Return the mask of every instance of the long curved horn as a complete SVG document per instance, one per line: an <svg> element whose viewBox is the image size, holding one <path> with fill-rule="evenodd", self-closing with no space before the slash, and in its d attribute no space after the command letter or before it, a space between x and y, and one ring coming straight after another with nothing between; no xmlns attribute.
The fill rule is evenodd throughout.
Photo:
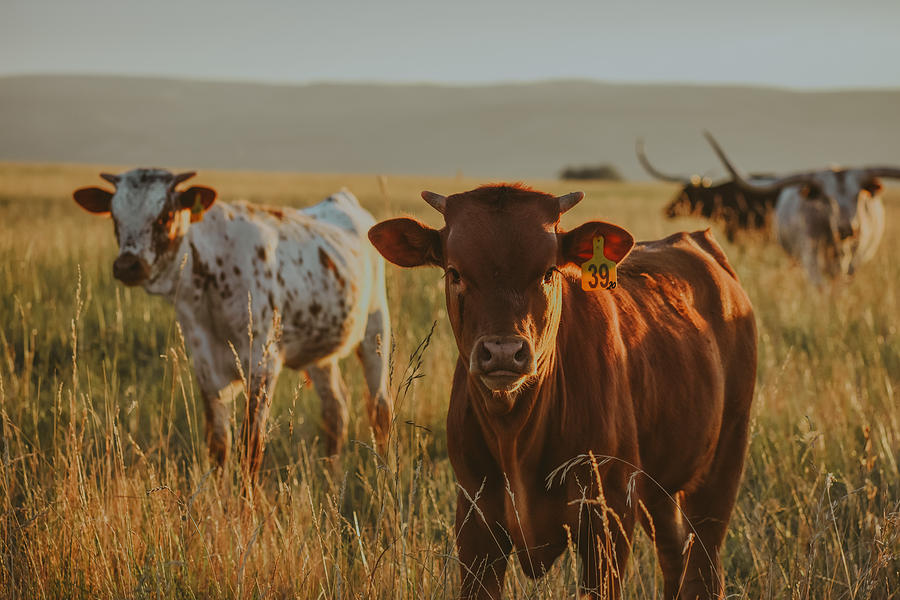
<svg viewBox="0 0 900 600"><path fill-rule="evenodd" d="M189 171L187 172L183 172L175 175L171 184L169 186L173 188L177 185L195 176L197 172L193 171Z"/></svg>
<svg viewBox="0 0 900 600"><path fill-rule="evenodd" d="M584 198L584 193L580 191L576 191L556 198L559 203L560 209L560 214L566 212L580 202Z"/></svg>
<svg viewBox="0 0 900 600"><path fill-rule="evenodd" d="M100 173L100 177L114 185L117 185L120 179L118 175L111 174L107 173Z"/></svg>
<svg viewBox="0 0 900 600"><path fill-rule="evenodd" d="M888 167L880 166L878 167L869 167L861 169L863 171L868 175L872 177L900 178L900 167Z"/></svg>
<svg viewBox="0 0 900 600"><path fill-rule="evenodd" d="M692 182L692 178L688 177L669 175L663 173L651 165L645 154L643 140L638 138L635 144L635 150L638 160L643 168L653 177L659 180L687 184Z"/></svg>
<svg viewBox="0 0 900 600"><path fill-rule="evenodd" d="M428 191L421 192L421 197L430 205L441 214L444 214L446 209L446 197L436 193Z"/></svg>
<svg viewBox="0 0 900 600"><path fill-rule="evenodd" d="M806 184L815 185L813 174L808 172L795 174L780 178L765 184L760 184L750 183L744 175L729 160L719 145L710 132L704 130L704 135L723 164L738 185L745 190L760 193L769 193L774 192L791 185Z"/></svg>

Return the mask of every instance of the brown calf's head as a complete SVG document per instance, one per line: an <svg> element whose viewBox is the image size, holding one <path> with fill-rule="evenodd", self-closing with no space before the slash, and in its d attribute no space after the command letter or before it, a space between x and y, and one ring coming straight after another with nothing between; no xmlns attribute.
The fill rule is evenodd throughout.
<svg viewBox="0 0 900 600"><path fill-rule="evenodd" d="M215 199L217 193L209 187L196 186L181 191L175 190L176 186L193 176L194 172L176 174L160 169L136 169L119 175L101 174L101 177L115 186L115 192L95 187L83 188L75 191L73 195L76 202L91 213L111 215L120 252L113 265L114 276L128 286L138 285L153 279L171 256L191 221L199 220Z"/></svg>
<svg viewBox="0 0 900 600"><path fill-rule="evenodd" d="M369 230L369 239L386 259L405 268L431 264L445 269L445 291L448 313L461 356L475 380L493 393L497 400L496 413L511 410L516 392L537 375L552 353L562 306L563 276L559 270L569 265L579 265L593 257L593 238L604 235L606 257L619 263L629 252L634 242L628 231L609 223L594 220L566 233L559 229L559 216L582 199L582 192L556 197L518 185L493 185L446 197L423 191L423 198L445 216L445 227L438 231L410 218L391 219L377 224Z"/></svg>

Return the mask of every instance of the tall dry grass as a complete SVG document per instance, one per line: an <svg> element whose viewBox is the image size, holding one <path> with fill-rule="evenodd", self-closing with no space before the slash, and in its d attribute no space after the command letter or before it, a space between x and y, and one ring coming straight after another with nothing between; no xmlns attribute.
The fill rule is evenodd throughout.
<svg viewBox="0 0 900 600"><path fill-rule="evenodd" d="M95 167L0 164L0 573L0 595L10 598L282 598L454 598L459 585L452 524L457 490L447 457L444 419L455 352L437 270L389 270L388 281L394 328L392 386L398 410L388 454L375 455L360 401L353 402L349 447L336 467L325 463L317 440L319 403L300 375L285 371L275 394L261 482L250 495L242 494L238 465L213 472L203 444L202 418L190 364L171 308L161 299L115 284L109 271L115 248L110 221L83 214L69 198L72 188L97 183ZM757 242L725 247L756 307L760 334L760 363L749 456L739 499L723 552L728 592L732 598L891 598L900 596L900 412L895 391L900 383L900 263L900 214L894 193L888 206L889 228L876 260L850 281L815 291L774 245ZM437 226L440 217L416 198L421 188L452 192L482 183L459 179L210 172L197 178L220 189L224 201L241 197L271 204L307 205L346 184L378 218L407 211ZM666 222L659 212L673 188L655 185L587 183L588 199L567 216L565 225L599 215L631 228L640 240L705 225L697 221ZM568 554L541 581L529 581L516 566L507 573L507 596L515 598L568 598L576 589L577 565ZM654 598L662 586L649 540L639 533L626 575L626 598ZM364 382L351 358L343 370L353 398L361 398ZM533 182L543 190L565 192L569 183Z"/></svg>

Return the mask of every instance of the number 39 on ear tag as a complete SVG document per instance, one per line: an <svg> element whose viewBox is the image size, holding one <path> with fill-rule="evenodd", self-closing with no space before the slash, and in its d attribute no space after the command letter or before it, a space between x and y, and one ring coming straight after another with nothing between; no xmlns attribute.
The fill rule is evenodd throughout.
<svg viewBox="0 0 900 600"><path fill-rule="evenodd" d="M586 291L595 291L599 289L614 289L617 285L616 266L615 262L605 257L604 250L604 236L598 236L593 239L593 257L589 260L581 265L582 269L582 288Z"/></svg>

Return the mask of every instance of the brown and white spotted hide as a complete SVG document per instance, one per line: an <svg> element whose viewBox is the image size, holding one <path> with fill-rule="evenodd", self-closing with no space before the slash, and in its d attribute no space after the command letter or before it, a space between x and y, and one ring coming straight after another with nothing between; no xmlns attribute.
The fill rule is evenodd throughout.
<svg viewBox="0 0 900 600"><path fill-rule="evenodd" d="M127 285L141 285L150 293L162 295L172 301L190 351L205 407L207 440L212 457L221 464L227 460L231 444L229 402L242 379L233 352L237 353L248 388L241 440L245 468L254 476L261 462L270 398L283 365L307 371L322 401L322 424L327 454L337 454L347 436L348 406L337 361L354 350L362 364L368 389L367 409L377 443L385 445L392 416L392 402L387 390L390 331L382 259L365 237L374 220L348 191L342 191L307 209L261 207L250 204L214 203L216 192L207 187L175 188L194 173L176 175L160 169L136 169L120 175L101 175L116 187L114 192L92 187L75 191L76 202L93 213L111 213L120 250L113 267L115 276Z"/></svg>

